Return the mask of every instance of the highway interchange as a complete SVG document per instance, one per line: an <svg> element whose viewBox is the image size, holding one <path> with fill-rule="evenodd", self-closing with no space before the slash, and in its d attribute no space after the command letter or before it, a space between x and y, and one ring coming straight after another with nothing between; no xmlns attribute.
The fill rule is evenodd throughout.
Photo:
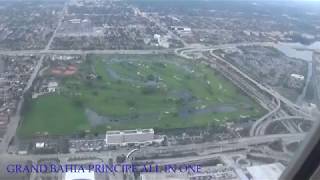
<svg viewBox="0 0 320 180"><path fill-rule="evenodd" d="M195 152L197 156L179 158L157 159L152 159L160 163L178 163L197 162L205 159L216 158L217 155L226 154L233 152L248 152L253 146L264 145L280 140L286 143L300 141L304 138L305 134L299 126L294 120L315 121L310 115L298 106L271 89L271 88L256 81L221 57L215 54L215 50L221 50L233 48L240 46L248 46L252 45L263 46L272 46L272 43L264 42L225 44L214 46L191 45L184 42L184 48L178 49L150 50L51 50L50 46L61 23L63 16L61 16L57 27L44 50L1 51L1 55L12 55L16 56L29 55L39 55L40 59L37 64L29 80L24 92L29 90L42 67L43 60L46 55L75 55L98 54L175 54L184 58L205 63L218 71L259 103L263 107L269 112L254 122L250 131L250 136L231 140L198 144L178 145L163 147L145 147L136 152L135 155L146 156L154 154L162 154L178 152ZM29 160L36 161L42 159L56 158L63 162L68 162L70 159L80 157L92 157L105 160L124 154L128 154L134 148L123 149L105 152L95 152L70 154L50 154L46 155L34 154L26 155L8 154L8 148L11 141L14 137L18 126L20 122L20 113L22 105L24 101L23 96L18 104L16 115L11 120L9 124L5 135L0 144L0 158L15 160ZM272 135L266 134L266 129L275 121L280 121L288 131L288 134L276 134ZM273 157L282 160L286 153L269 152L269 154L260 154L260 156L264 156ZM155 20L147 17L151 21ZM141 17L145 15L140 13Z"/></svg>
<svg viewBox="0 0 320 180"><path fill-rule="evenodd" d="M263 85L254 80L240 70L236 67L231 64L221 57L218 56L213 52L220 49L224 49L233 48L239 46L248 46L252 45L271 46L273 43L242 43L244 44L225 45L209 48L194 48L196 49L189 48L179 49L174 52L179 55L185 58L190 59L194 59L193 53L209 51L210 53L210 57L202 56L205 62L222 73L230 80L250 96L257 100L260 105L269 111L267 114L257 120L253 125L250 131L250 136L258 136L264 135L265 130L271 122L279 121L292 133L300 131L296 124L290 120L299 119L310 121L315 120L308 114L298 106L271 89L271 88Z"/></svg>
<svg viewBox="0 0 320 180"><path fill-rule="evenodd" d="M200 145L196 144L192 144L181 146L172 146L156 148L151 147L147 147L137 153L147 155L147 154L175 152L178 151L202 152L202 156L193 157L194 159L209 157L208 154L222 154L231 151L237 151L241 152L245 149L250 149L250 146L265 144L281 139L285 142L302 141L304 134L292 120L297 119L301 119L310 121L314 119L300 108L271 89L260 84L220 57L214 54L215 50L235 47L241 45L266 45L263 43L248 43L246 44L233 44L211 47L191 46L187 48L173 50L157 51L132 50L128 51L124 50L88 51L63 51L63 54L89 54L93 53L102 54L116 53L125 54L142 54L167 53L174 52L178 55L188 59L194 59L194 54L199 55L206 62L226 76L235 84L248 93L248 95L256 99L262 106L266 108L269 112L254 123L250 131L250 137L245 137L228 141L205 143ZM94 157L102 159L107 159L122 154L127 154L131 149L126 149L101 153L97 152L70 154L36 155L26 155L22 156L13 154L8 154L7 151L10 141L15 135L16 129L19 124L20 116L17 114L10 123L7 133L0 147L1 157L13 159L30 159L34 160L46 158L57 158L65 162L74 157ZM41 50L37 51L20 51L15 55L20 55L41 54L41 57L28 83L26 91L30 88L36 76L40 70L42 65L44 55L48 53L56 54L50 50ZM289 134L265 135L266 129L273 121L281 121L290 133ZM295 112L294 116L289 115L282 107L290 108L290 113ZM23 98L18 105L18 113L21 108L23 102ZM13 54L17 52L4 52L0 52L0 54ZM179 160L185 162L188 160ZM232 77L237 77L236 79Z"/></svg>

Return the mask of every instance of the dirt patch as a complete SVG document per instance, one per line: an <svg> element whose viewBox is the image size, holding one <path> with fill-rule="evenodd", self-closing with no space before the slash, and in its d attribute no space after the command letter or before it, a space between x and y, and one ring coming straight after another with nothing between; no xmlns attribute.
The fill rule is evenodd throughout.
<svg viewBox="0 0 320 180"><path fill-rule="evenodd" d="M61 66L52 68L50 71L52 75L65 76L70 76L76 74L78 72L78 68L72 65L70 65L65 67Z"/></svg>

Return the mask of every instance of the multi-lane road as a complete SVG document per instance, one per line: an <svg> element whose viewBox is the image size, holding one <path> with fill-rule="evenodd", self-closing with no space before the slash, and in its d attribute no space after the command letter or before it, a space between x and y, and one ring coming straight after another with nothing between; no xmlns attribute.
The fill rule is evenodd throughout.
<svg viewBox="0 0 320 180"><path fill-rule="evenodd" d="M96 54L172 54L174 51L174 49L161 49L157 50L28 50L14 51L10 51L0 50L0 54L3 55L15 56L34 55L77 55Z"/></svg>
<svg viewBox="0 0 320 180"><path fill-rule="evenodd" d="M270 88L259 83L253 79L233 65L221 57L216 55L214 52L215 50L233 48L239 46L248 46L255 45L268 46L272 46L272 43L261 43L245 43L225 45L210 47L209 48L205 47L194 48L190 47L186 48L178 49L175 52L176 54L188 59L193 59L192 53L201 53L209 51L210 57L205 56L206 62L210 64L217 69L223 73L238 86L245 85L249 91L249 95L252 96L256 93L255 99L264 107L270 111L267 114L257 120L253 125L250 131L250 136L254 136L263 135L267 127L273 122L278 121L282 123L291 133L300 131L300 128L291 120L299 119L311 121L312 119L311 115L304 111L298 106L282 96ZM263 92L259 95L263 94L269 96L269 100L266 101L266 98L259 96L258 91ZM289 114L295 114L292 118ZM232 76L237 77L232 79ZM289 108L290 112L287 112Z"/></svg>
<svg viewBox="0 0 320 180"><path fill-rule="evenodd" d="M236 151L242 149L247 149L251 146L256 145L268 144L277 140L281 140L285 142L293 142L300 141L304 139L305 135L304 133L297 133L295 134L279 134L259 136L239 138L237 139L227 140L215 142L208 142L200 144L195 144L179 145L159 147L148 146L141 149L137 152L140 155L164 154L168 153L177 152L195 152L202 156L213 154L220 154L226 152L232 151ZM58 158L59 159L67 159L81 157L93 157L106 160L116 157L118 155L127 154L133 149L119 149L121 150L116 150L104 152L86 152L71 154L73 153L63 154L31 154L27 155L5 154L0 154L0 158L8 158L14 160L34 160L34 161L42 159Z"/></svg>

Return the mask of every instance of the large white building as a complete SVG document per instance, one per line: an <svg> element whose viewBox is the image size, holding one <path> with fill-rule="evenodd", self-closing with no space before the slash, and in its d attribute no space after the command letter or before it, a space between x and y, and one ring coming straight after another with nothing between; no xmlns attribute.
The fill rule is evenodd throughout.
<svg viewBox="0 0 320 180"><path fill-rule="evenodd" d="M154 135L154 130L152 129L142 129L140 130L134 130L114 131L107 131L106 134L106 138L105 140L107 145L125 145L123 146L130 144L146 144L151 143L155 140Z"/></svg>
<svg viewBox="0 0 320 180"><path fill-rule="evenodd" d="M67 172L65 175L64 180L95 180L95 175L93 171L86 170L83 172Z"/></svg>

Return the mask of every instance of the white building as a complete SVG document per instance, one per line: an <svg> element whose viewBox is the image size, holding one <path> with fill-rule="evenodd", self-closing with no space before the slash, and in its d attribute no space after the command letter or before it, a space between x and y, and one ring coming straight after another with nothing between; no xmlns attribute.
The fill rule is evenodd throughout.
<svg viewBox="0 0 320 180"><path fill-rule="evenodd" d="M122 145L124 146L130 144L150 144L155 141L154 134L154 130L152 129L143 129L139 130L134 130L114 131L107 131L106 134L106 140L105 140L107 145Z"/></svg>
<svg viewBox="0 0 320 180"><path fill-rule="evenodd" d="M45 143L43 142L37 142L35 145L37 149L41 149L45 147Z"/></svg>
<svg viewBox="0 0 320 180"><path fill-rule="evenodd" d="M271 164L261 165L249 167L247 167L248 172L249 172L252 177L252 180L274 180L279 179L280 175L281 175L285 168L281 163L273 163Z"/></svg>
<svg viewBox="0 0 320 180"><path fill-rule="evenodd" d="M171 26L171 29L180 33L191 33L191 28L190 27L176 26Z"/></svg>
<svg viewBox="0 0 320 180"><path fill-rule="evenodd" d="M306 78L302 75L296 74L291 74L288 81L288 86L292 88L302 88L304 84L304 79Z"/></svg>
<svg viewBox="0 0 320 180"><path fill-rule="evenodd" d="M157 42L159 46L166 48L169 48L170 46L169 41L168 43L168 38L170 38L166 36L162 36L158 34L154 34L154 38Z"/></svg>
<svg viewBox="0 0 320 180"><path fill-rule="evenodd" d="M157 34L154 34L154 39L157 39L155 40L160 41L161 35Z"/></svg>
<svg viewBox="0 0 320 180"><path fill-rule="evenodd" d="M65 176L64 180L95 180L95 175L93 171L85 170L84 171L76 172L67 172L65 175Z"/></svg>
<svg viewBox="0 0 320 180"><path fill-rule="evenodd" d="M75 24L77 24L81 23L81 19L72 19L68 21Z"/></svg>
<svg viewBox="0 0 320 180"><path fill-rule="evenodd" d="M56 92L57 86L58 88L58 83L56 82L49 82L47 88L49 93Z"/></svg>

